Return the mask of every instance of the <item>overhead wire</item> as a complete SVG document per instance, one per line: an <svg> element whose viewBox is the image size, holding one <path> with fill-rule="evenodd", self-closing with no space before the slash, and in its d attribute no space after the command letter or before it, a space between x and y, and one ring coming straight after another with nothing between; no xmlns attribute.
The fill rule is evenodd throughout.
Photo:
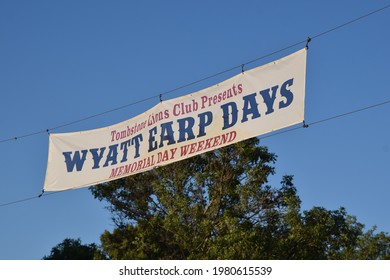
<svg viewBox="0 0 390 280"><path fill-rule="evenodd" d="M11 206L9 205L17 204L31 200L38 198L36 195L31 197L30 197L14 201L1 204L0 203L0 207Z"/></svg>
<svg viewBox="0 0 390 280"><path fill-rule="evenodd" d="M371 109L388 104L390 103L390 99L382 102L364 107L333 116L319 120L308 123L304 122L302 126L296 126L289 129L285 129L281 131L269 134L262 137L261 136L258 138L262 139L269 138L278 135L283 134L303 128L307 128L311 126L315 125L329 121L340 118L360 112Z"/></svg>
<svg viewBox="0 0 390 280"><path fill-rule="evenodd" d="M368 13L361 16L353 19L349 21L339 25L335 27L322 32L317 34L310 38L314 39L320 37L336 30L344 27L351 24L363 19L377 13L382 11L390 7L390 4L387 5L383 7Z"/></svg>
<svg viewBox="0 0 390 280"><path fill-rule="evenodd" d="M41 134L45 133L49 133L56 130L69 126L100 116L104 115L135 105L157 98L162 102L162 96L164 96L177 91L191 86L213 78L219 76L237 69L242 69L244 65L248 65L276 54L282 52L300 45L304 43L307 43L313 39L323 36L346 26L368 17L384 10L390 7L390 4L353 19L342 24L336 26L325 31L319 33L300 41L262 56L253 59L241 64L219 72L202 78L164 92L150 97L133 102L114 108L95 114L53 127L29 133L0 140L0 143L8 142Z"/></svg>
<svg viewBox="0 0 390 280"><path fill-rule="evenodd" d="M16 140L44 133L49 133L52 131L97 117L103 115L153 99L157 97L161 100L162 96L199 83L237 69L243 69L243 66L253 63L281 52L297 46L306 43L306 47L311 40L325 35L372 15L384 10L390 7L390 4L344 23L308 38L257 58L251 60L223 71L213 74L192 82L162 93L134 102L89 116L53 127L49 129L41 130L34 132L1 140L0 143ZM371 109L388 104L390 103L390 99L385 101L361 108L312 122L307 124L305 123L301 126L297 126L277 132L266 135L258 138L263 139L268 138L287 133L303 128L340 118L363 111ZM33 196L1 204L0 207L4 207L17 204L47 196L64 192L69 190L46 193L42 193L37 196Z"/></svg>
<svg viewBox="0 0 390 280"><path fill-rule="evenodd" d="M68 191L74 190L75 189L71 189L67 190L63 190L54 192L47 193L43 193L39 195L31 196L26 198L13 201L0 204L0 208L12 205L21 203L35 199L38 199L42 197L47 196L63 193L63 192Z"/></svg>

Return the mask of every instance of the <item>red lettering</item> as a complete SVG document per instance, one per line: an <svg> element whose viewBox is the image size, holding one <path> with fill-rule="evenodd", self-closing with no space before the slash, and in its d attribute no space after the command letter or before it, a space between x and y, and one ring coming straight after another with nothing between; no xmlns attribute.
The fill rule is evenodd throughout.
<svg viewBox="0 0 390 280"><path fill-rule="evenodd" d="M219 140L221 136L218 136L214 137L214 139L213 146L211 147L214 147L218 145L219 144Z"/></svg>
<svg viewBox="0 0 390 280"><path fill-rule="evenodd" d="M191 144L190 152L188 153L192 154L195 153L196 149L197 143L192 143L194 144Z"/></svg>

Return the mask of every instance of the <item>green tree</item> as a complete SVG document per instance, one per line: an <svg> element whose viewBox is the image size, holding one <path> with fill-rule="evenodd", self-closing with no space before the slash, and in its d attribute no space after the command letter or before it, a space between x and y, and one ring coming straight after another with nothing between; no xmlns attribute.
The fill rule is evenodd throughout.
<svg viewBox="0 0 390 280"><path fill-rule="evenodd" d="M107 201L116 227L112 232L107 231L102 234L101 239L103 251L112 259L385 259L390 257L389 236L383 233L374 234L375 228L364 233L364 226L342 208L333 212L320 207L301 212L301 203L294 185L292 176L284 176L278 189L268 185L268 177L275 174L274 164L277 157L265 147L260 145L257 137L242 142L143 173L96 186L90 189L96 199Z"/></svg>
<svg viewBox="0 0 390 280"><path fill-rule="evenodd" d="M82 244L80 239L76 239L66 238L60 243L53 247L49 256L44 256L43 259L46 260L87 260L100 259L104 259L103 254L99 251L98 247L95 243L87 244Z"/></svg>

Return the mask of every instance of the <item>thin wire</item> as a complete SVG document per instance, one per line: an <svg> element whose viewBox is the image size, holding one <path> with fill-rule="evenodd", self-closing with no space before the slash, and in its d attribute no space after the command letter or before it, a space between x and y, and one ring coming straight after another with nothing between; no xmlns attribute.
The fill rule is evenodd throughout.
<svg viewBox="0 0 390 280"><path fill-rule="evenodd" d="M343 24L337 26L326 31L320 33L310 38L313 38L311 39L317 38L321 36L325 35L336 30L344 27L358 21L370 16L377 13L382 11L390 7L390 4L388 4L388 5L361 16L357 18L351 20Z"/></svg>
<svg viewBox="0 0 390 280"><path fill-rule="evenodd" d="M61 193L63 192L73 190L71 189L67 190L64 190L55 192L45 193L30 197L27 198L14 201L1 204L0 203L0 208L3 207L12 205L17 204L28 201L35 199L39 199L39 198L52 195Z"/></svg>
<svg viewBox="0 0 390 280"><path fill-rule="evenodd" d="M340 118L360 112L371 109L388 104L390 104L390 100L388 100L383 102L371 105L361 108L344 113L336 115L323 119L319 120L306 124L305 122L303 126L298 126L287 129L274 133L269 134L262 137L258 137L260 138L260 140L291 132L299 129L309 127L313 125L319 124L336 119ZM70 189L66 190L58 191L56 192L44 193L37 196L31 197L10 202L2 204L0 204L0 207L3 207L15 204L18 204L27 201L39 198L45 196L62 193L68 191L73 190L75 189Z"/></svg>
<svg viewBox="0 0 390 280"><path fill-rule="evenodd" d="M293 127L289 129L285 129L281 131L269 134L262 137L259 137L261 141L263 139L272 137L283 134L297 130L303 128L303 126L295 126L297 127Z"/></svg>
<svg viewBox="0 0 390 280"><path fill-rule="evenodd" d="M45 132L49 132L55 130L81 122L88 120L93 118L120 110L130 106L138 104L152 99L156 97L157 96L154 96L141 100L128 104L115 108L99 113L89 116L83 118L67 123L61 125L45 130Z"/></svg>
<svg viewBox="0 0 390 280"><path fill-rule="evenodd" d="M379 103L361 108L344 113L336 115L323 119L311 122L312 123L305 123L301 126L291 127L293 128L283 130L278 132L269 134L258 138L263 139L268 138L293 131L303 128L307 128L311 126L315 125L329 121L340 118L350 115L377 107L385 105L390 103L390 99Z"/></svg>
<svg viewBox="0 0 390 280"><path fill-rule="evenodd" d="M25 138L40 134L47 133L65 127L69 126L100 116L107 114L141 103L148 101L155 98L160 98L163 96L199 83L221 75L234 70L238 69L242 69L243 65L251 64L258 61L276 54L308 42L307 39L303 40L257 58L250 60L246 62L230 68L226 70L213 74L192 82L183 85L162 93L134 102L130 103L99 113L92 115L73 121L56 126L45 130L41 130L34 132L14 137L4 139L0 140L0 144L1 143L18 140L18 139ZM389 8L390 4L368 13L332 28L325 31L308 38L314 39L325 35L346 26Z"/></svg>
<svg viewBox="0 0 390 280"><path fill-rule="evenodd" d="M38 198L38 196L35 196L27 198L14 201L2 204L0 204L0 207L11 206L9 205L17 204L27 201Z"/></svg>
<svg viewBox="0 0 390 280"><path fill-rule="evenodd" d="M324 122L339 118L349 115L357 113L363 111L367 110L380 106L390 103L390 100L389 100L376 104L362 108L358 109L345 113L337 115L324 119L313 122L308 124L309 126L311 125L315 125Z"/></svg>
<svg viewBox="0 0 390 280"><path fill-rule="evenodd" d="M47 132L47 130L42 130L38 131L22 135L15 137L10 138L1 140L0 143L16 140L23 138L27 138L28 137L33 136Z"/></svg>

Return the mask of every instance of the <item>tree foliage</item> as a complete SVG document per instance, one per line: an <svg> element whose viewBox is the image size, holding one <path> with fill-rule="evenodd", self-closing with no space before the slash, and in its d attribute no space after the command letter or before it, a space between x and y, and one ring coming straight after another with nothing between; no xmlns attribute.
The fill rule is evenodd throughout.
<svg viewBox="0 0 390 280"><path fill-rule="evenodd" d="M275 173L274 164L277 157L265 147L260 145L257 137L248 140L143 173L96 186L90 189L96 199L107 201L116 227L112 232L106 231L101 236L102 248L111 259L390 259L390 237L382 232L375 234L375 229L364 232L364 225L356 221L355 217L348 215L344 208L331 211L318 206L306 211L301 211L301 202L291 176L284 176L279 187L275 188L268 185L268 178Z"/></svg>
<svg viewBox="0 0 390 280"><path fill-rule="evenodd" d="M80 239L66 238L60 243L53 247L49 256L44 256L43 259L46 260L87 260L100 259L104 259L103 254L99 250L98 246L94 243L88 244L82 244Z"/></svg>

